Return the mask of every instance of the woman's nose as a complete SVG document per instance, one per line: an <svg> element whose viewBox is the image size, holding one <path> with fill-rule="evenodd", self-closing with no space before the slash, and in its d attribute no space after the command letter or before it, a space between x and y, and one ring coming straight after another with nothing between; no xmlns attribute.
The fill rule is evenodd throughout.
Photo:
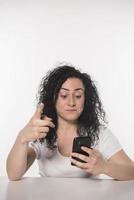
<svg viewBox="0 0 134 200"><path fill-rule="evenodd" d="M68 103L70 106L74 106L75 104L75 99L72 97L70 97L68 101Z"/></svg>

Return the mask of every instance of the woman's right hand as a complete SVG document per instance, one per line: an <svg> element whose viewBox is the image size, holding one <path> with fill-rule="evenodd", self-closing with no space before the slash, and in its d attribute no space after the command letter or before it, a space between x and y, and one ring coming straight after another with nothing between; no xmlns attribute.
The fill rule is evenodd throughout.
<svg viewBox="0 0 134 200"><path fill-rule="evenodd" d="M46 116L42 119L41 120L41 116L44 106L44 104L42 103L40 104L38 104L35 112L33 116L29 122L20 132L20 135L19 133L21 143L28 143L28 142L43 138L45 138L47 135L49 131L50 126L51 127L54 128L55 126L53 122L52 123L52 118L50 118Z"/></svg>

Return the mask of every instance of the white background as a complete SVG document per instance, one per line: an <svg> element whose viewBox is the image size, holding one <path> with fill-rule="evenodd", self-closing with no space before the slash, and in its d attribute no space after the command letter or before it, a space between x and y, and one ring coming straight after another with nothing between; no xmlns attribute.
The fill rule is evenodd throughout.
<svg viewBox="0 0 134 200"><path fill-rule="evenodd" d="M28 121L34 112L36 105L36 101L35 97L41 79L49 69L55 67L57 63L65 61L74 65L82 70L82 72L88 72L96 82L107 116L109 122L109 126L113 132L118 138L123 147L129 156L134 159L133 141L134 137L133 115L134 111L134 80L133 76L134 56L134 0L108 0L104 1L100 0L47 0L27 1L0 0L0 176L6 176L5 163L8 154L13 144L18 133ZM26 176L38 176L38 170L37 163L35 162L31 169L27 172Z"/></svg>

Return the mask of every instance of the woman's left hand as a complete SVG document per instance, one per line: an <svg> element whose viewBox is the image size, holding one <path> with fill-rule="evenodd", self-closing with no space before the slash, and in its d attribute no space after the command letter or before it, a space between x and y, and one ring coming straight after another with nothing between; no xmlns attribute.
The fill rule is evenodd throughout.
<svg viewBox="0 0 134 200"><path fill-rule="evenodd" d="M71 157L71 162L75 164L78 167L89 173L94 174L92 175L96 175L104 173L107 161L103 158L102 154L97 150L95 149L91 149L86 147L82 147L82 150L88 153L89 156L87 156L77 153L72 153L71 156L78 158L86 162L86 163L81 162L76 160L72 158Z"/></svg>

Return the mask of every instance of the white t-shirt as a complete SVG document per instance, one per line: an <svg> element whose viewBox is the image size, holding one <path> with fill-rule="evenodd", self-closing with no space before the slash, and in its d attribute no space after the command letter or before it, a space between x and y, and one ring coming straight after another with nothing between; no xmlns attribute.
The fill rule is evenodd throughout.
<svg viewBox="0 0 134 200"><path fill-rule="evenodd" d="M77 167L71 165L70 157L66 157L61 154L58 149L58 148L51 150L50 149L46 147L46 143L34 142L30 142L29 145L32 149L33 148L36 154L36 157L38 161L39 168L39 172L40 176L45 177L90 177L95 178L92 175ZM118 140L108 128L101 128L100 131L99 136L99 140L91 147L97 149L102 154L105 159L107 159L109 158L120 150L122 149L122 148ZM100 177L98 176L97 176L98 178Z"/></svg>

